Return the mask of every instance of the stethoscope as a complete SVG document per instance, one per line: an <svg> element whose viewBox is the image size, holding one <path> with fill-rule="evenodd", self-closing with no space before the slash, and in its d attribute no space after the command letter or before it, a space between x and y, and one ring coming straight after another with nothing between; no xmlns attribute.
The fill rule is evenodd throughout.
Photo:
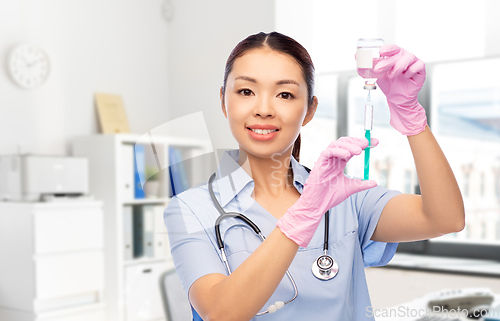
<svg viewBox="0 0 500 321"><path fill-rule="evenodd" d="M220 224L223 219L229 217L234 217L243 220L247 225L251 227L254 233L261 239L262 243L265 239L257 225L248 218L242 214L233 212L227 213L225 212L215 197L212 185L216 175L215 171L209 179L208 187L210 195L215 206L220 214L215 223L215 232L219 249L224 263L229 274L231 273L220 231ZM324 254L318 257L312 264L312 272L314 276L321 280L328 280L336 276L339 270L339 267L337 263L327 252L328 247L329 225L329 210L325 214L324 243L323 248ZM266 311L257 313L257 316L269 313L273 313L280 309L285 305L293 301L297 297L298 291L295 282L287 269L286 273L294 288L294 294L293 298L285 302L281 301L277 301L274 305L269 306ZM304 166L304 167L310 173L310 169Z"/></svg>

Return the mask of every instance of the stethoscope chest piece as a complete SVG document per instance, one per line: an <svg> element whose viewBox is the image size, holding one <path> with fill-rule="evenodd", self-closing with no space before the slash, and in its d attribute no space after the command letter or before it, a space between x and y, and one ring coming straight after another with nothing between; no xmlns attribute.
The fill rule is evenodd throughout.
<svg viewBox="0 0 500 321"><path fill-rule="evenodd" d="M312 272L318 279L323 280L328 280L336 276L338 272L339 268L337 262L329 255L321 255L313 262L312 267Z"/></svg>

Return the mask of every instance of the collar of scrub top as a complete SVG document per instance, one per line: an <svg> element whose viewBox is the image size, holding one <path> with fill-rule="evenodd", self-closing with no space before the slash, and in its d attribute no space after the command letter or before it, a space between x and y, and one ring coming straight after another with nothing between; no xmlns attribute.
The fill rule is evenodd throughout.
<svg viewBox="0 0 500 321"><path fill-rule="evenodd" d="M239 156L239 149L235 149L224 152L219 166L217 170L217 183L219 188L221 200L220 203L221 207L225 206L249 183L254 181L246 171L238 164ZM291 161L294 182L296 189L298 183L304 186L305 182L309 175L309 174L301 164L292 156Z"/></svg>

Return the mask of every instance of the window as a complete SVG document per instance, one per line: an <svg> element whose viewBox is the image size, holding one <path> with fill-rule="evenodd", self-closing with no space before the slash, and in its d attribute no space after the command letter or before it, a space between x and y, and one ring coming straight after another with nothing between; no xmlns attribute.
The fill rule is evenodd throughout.
<svg viewBox="0 0 500 321"><path fill-rule="evenodd" d="M463 197L469 198L470 184L469 185L470 178L470 169L466 168L465 170L464 168L464 175L463 192Z"/></svg>
<svg viewBox="0 0 500 321"><path fill-rule="evenodd" d="M277 30L292 37L304 45L311 55L316 68L317 93L320 109L325 99L333 102L327 110L335 115L318 117L317 128L313 122L303 128L303 140L301 162L308 166L312 165L326 145L326 141L331 141L341 136L364 137L363 118L367 92L363 89L362 80L355 72L354 52L357 38L382 36L389 43L395 43L409 50L427 63L427 81L419 95L419 100L426 109L429 124L454 173L463 196L467 219L464 231L429 240L400 243L397 251L443 256L500 259L500 77L492 70L500 70L500 58L478 59L486 55L488 19L498 19L492 14L484 14L492 6L483 0L470 1L468 5L455 7L452 15L439 14L456 3L449 0L440 2L424 0L416 9L413 1L405 0L390 2L378 0L356 2L316 0L306 2L297 0L276 0ZM421 194L413 158L406 136L400 134L389 125L389 110L383 94L378 89L370 93L374 112L372 136L380 139L380 144L370 152L370 179L375 179L380 185L407 193ZM354 177L363 177L364 154L351 158L344 173ZM414 25L406 23L408 12L428 18L426 24ZM365 9L361 15L358 9L360 5ZM439 63L452 59L456 62ZM324 139L322 143L310 141Z"/></svg>
<svg viewBox="0 0 500 321"><path fill-rule="evenodd" d="M495 172L495 177L494 184L495 184L494 188L495 192L495 196L497 200L497 204L498 202L500 205L500 167L495 167L493 171Z"/></svg>
<svg viewBox="0 0 500 321"><path fill-rule="evenodd" d="M404 193L410 194L413 193L412 184L412 175L411 171L407 170L405 172L404 180L405 178L405 183Z"/></svg>
<svg viewBox="0 0 500 321"><path fill-rule="evenodd" d="M480 71L487 72L488 68L466 65L482 62L482 60L456 62L465 65L439 64L428 64L427 71L429 89L424 86L418 99L423 105L430 107L427 111L429 124L455 175L463 196L467 220L467 225L463 231L428 240L400 243L397 251L442 256L500 259L500 156L500 84L493 86L495 82L485 80ZM380 139L380 144L372 150L370 164L370 179L375 179L381 186L409 193L419 194L419 188L414 161L406 136L400 134L389 125L389 111L384 95L378 89L371 92L371 101L374 108L372 137ZM353 72L329 73L335 80L337 86L336 111L337 136L364 136L363 119L367 92L362 88L363 80ZM346 174L355 177L363 177L363 156L359 155L351 159L346 168ZM455 82L456 76L449 70L444 70L445 67L471 72L462 76L470 82L463 81ZM473 89L472 83L479 88L482 79L482 84L487 83L490 87L489 91ZM443 85L455 84L456 90L451 95ZM490 92L488 101L484 92ZM500 58L496 68L500 68Z"/></svg>
<svg viewBox="0 0 500 321"><path fill-rule="evenodd" d="M470 233L458 233L458 239L475 241L500 242L500 235L495 228L490 229L500 218L500 203L494 191L494 180L487 180L486 177L498 177L497 169L500 158L500 79L490 70L500 70L500 58L493 59L481 59L450 63L435 64L432 69L431 121L430 125L454 172L462 192L466 212L467 226ZM451 237L446 235L437 239L447 239Z"/></svg>
<svg viewBox="0 0 500 321"><path fill-rule="evenodd" d="M480 186L481 190L480 193L483 198L485 191L485 177L484 172L481 172L481 177Z"/></svg>
<svg viewBox="0 0 500 321"><path fill-rule="evenodd" d="M496 221L496 231L497 235L500 235L500 219Z"/></svg>

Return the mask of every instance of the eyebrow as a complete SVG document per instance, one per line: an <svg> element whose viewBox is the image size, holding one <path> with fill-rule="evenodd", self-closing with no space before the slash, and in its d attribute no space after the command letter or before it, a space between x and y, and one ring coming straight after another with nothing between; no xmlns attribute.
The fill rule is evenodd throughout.
<svg viewBox="0 0 500 321"><path fill-rule="evenodd" d="M289 79L283 79L285 80L280 80L276 82L276 85L290 84L294 84L298 86L301 86L296 81ZM246 76L239 76L235 78L235 80L240 79L245 80L256 83L258 82L253 78Z"/></svg>

